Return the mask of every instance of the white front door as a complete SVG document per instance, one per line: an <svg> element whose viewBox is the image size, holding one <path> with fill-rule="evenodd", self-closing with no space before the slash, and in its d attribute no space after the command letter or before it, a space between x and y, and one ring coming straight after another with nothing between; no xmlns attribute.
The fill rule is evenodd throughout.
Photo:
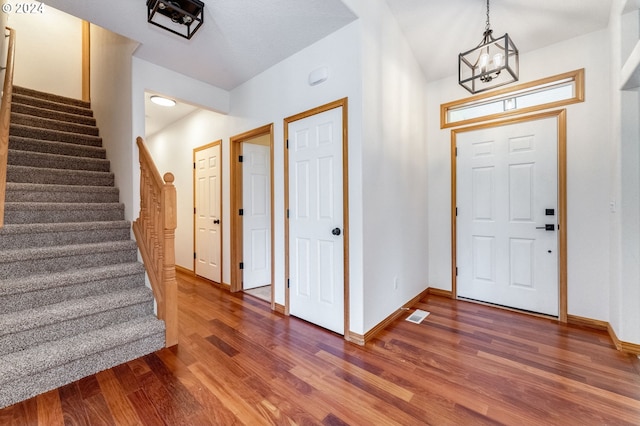
<svg viewBox="0 0 640 426"><path fill-rule="evenodd" d="M196 250L195 273L217 283L221 282L221 236L220 169L220 143L203 149L195 151L195 179L196 189L195 193L196 217Z"/></svg>
<svg viewBox="0 0 640 426"><path fill-rule="evenodd" d="M343 335L344 333L344 261L343 218L342 107L338 107L288 124L289 222L289 306L290 314Z"/></svg>
<svg viewBox="0 0 640 426"><path fill-rule="evenodd" d="M270 172L270 146L242 142L243 198L243 289L250 289L271 284L271 242L270 229L271 225Z"/></svg>
<svg viewBox="0 0 640 426"><path fill-rule="evenodd" d="M524 310L557 316L559 311L558 242L558 138L557 119L553 117L456 133L457 153L456 179L457 209L456 241L457 296Z"/></svg>

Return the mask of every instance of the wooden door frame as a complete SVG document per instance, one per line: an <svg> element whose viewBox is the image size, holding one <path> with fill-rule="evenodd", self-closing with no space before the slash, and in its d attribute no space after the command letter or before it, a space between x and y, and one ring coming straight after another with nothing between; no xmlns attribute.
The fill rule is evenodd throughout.
<svg viewBox="0 0 640 426"><path fill-rule="evenodd" d="M289 272L290 263L289 252L289 223L287 215L289 208L289 182L288 129L290 123L337 108L342 107L342 134L343 202L343 245L344 249L343 256L343 275L344 339L348 341L357 341L352 338L349 327L350 323L349 318L350 311L349 296L349 235L348 158L348 98L343 98L333 102L302 112L284 119L284 179L285 203L284 207L285 227L285 315L290 315L290 292L287 283L290 277Z"/></svg>
<svg viewBox="0 0 640 426"><path fill-rule="evenodd" d="M456 140L457 134L477 130L555 117L557 121L558 184L558 209L559 231L558 243L559 247L558 266L559 306L559 313L558 318L560 322L566 323L568 319L567 286L567 197L566 146L567 134L566 127L566 109L560 109L537 114L515 117L451 130L451 215L452 297L457 299L457 278L456 274L457 266L457 235L456 231L457 221L456 213L457 197L457 184L456 180L457 172Z"/></svg>
<svg viewBox="0 0 640 426"><path fill-rule="evenodd" d="M220 148L219 168L220 174L219 184L220 202L220 230L219 234L220 240L220 283L216 283L222 285L223 283L223 231L223 201L222 192L223 168L222 159L223 153L222 140L218 140L202 146L194 148L192 156L193 166L193 251L194 255L193 264L193 273L199 277L208 281L215 282L199 275L197 275L196 267L197 263L196 255L197 251L197 212L196 214L197 199L196 153L215 146L219 144Z"/></svg>
<svg viewBox="0 0 640 426"><path fill-rule="evenodd" d="M231 226L230 250L231 262L231 273L230 292L237 292L242 290L242 271L239 267L243 257L243 218L239 214L239 210L242 206L243 194L243 170L238 159L242 152L242 143L249 140L265 135L269 135L270 173L270 216L271 272L271 309L275 310L274 291L275 278L274 269L274 146L273 123L230 137L230 192Z"/></svg>

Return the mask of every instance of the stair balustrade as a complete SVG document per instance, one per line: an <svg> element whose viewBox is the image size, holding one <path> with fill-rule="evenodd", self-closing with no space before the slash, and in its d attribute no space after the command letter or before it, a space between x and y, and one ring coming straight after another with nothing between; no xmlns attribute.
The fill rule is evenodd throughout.
<svg viewBox="0 0 640 426"><path fill-rule="evenodd" d="M175 267L175 230L177 226L177 219L176 190L173 184L174 178L173 174L167 173L161 177L142 138L138 137L137 142L139 150L140 172L140 214L133 224L133 229L157 303L158 317L165 321L166 331L166 348L178 344L177 319L177 287Z"/></svg>
<svg viewBox="0 0 640 426"><path fill-rule="evenodd" d="M6 64L2 96L2 100L0 104L0 229L4 224L5 198L7 178L7 169L11 107L11 102L13 87L14 64L15 52L15 30L6 27L8 42L6 46Z"/></svg>

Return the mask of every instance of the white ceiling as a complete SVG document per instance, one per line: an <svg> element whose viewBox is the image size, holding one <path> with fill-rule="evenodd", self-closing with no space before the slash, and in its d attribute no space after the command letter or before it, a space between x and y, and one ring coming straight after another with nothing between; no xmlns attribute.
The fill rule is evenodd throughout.
<svg viewBox="0 0 640 426"><path fill-rule="evenodd" d="M457 74L457 54L473 48L481 42L486 22L486 0L386 0L410 44L429 82ZM496 38L508 32L521 53L537 49L607 27L611 8L612 0L492 0L490 4L490 24Z"/></svg>
<svg viewBox="0 0 640 426"><path fill-rule="evenodd" d="M48 5L86 20L141 43L134 55L148 61L227 90L233 88L358 18L341 0L205 0L204 24L190 41L147 23L145 0L47 0ZM486 0L366 0L371 1L386 1L411 45L428 81L432 81L453 75L457 72L457 54L476 46L481 40L486 18ZM604 28L608 25L612 0L492 0L491 5L491 26L496 37L508 32L516 45L522 53ZM156 116L147 109L148 123ZM175 121L176 116L162 119ZM173 108L174 114L184 110Z"/></svg>

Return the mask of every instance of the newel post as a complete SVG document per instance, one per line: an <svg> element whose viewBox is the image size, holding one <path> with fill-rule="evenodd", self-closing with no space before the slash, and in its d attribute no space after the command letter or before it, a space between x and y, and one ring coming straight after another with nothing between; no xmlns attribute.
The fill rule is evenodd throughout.
<svg viewBox="0 0 640 426"><path fill-rule="evenodd" d="M164 260L162 268L163 281L165 285L164 310L164 317L166 328L166 340L165 345L168 347L178 344L178 322L177 299L177 285L175 267L175 230L177 227L177 207L176 190L173 183L175 179L173 173L166 173L163 177L164 183L162 190L161 198L163 217L163 242Z"/></svg>

